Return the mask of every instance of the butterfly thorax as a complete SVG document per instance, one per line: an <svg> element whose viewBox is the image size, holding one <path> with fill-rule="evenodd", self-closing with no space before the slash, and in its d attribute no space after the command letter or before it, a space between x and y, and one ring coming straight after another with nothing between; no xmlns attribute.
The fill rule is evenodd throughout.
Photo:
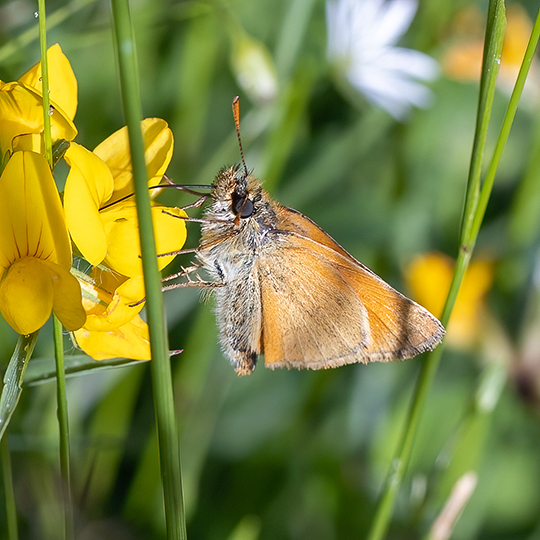
<svg viewBox="0 0 540 540"><path fill-rule="evenodd" d="M228 281L253 270L258 254L266 245L268 232L277 228L277 206L262 189L260 183L251 173L247 174L239 165L221 170L215 180L211 203L204 213L205 221L202 225L198 256L206 269L215 277L221 280Z"/></svg>

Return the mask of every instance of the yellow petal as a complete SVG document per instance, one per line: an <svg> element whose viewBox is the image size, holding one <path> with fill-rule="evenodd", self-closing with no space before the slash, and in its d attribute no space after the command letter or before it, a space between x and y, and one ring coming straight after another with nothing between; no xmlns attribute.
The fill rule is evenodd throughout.
<svg viewBox="0 0 540 540"><path fill-rule="evenodd" d="M86 318L81 302L81 292L77 280L67 271L57 264L31 257L25 257L18 260L8 269L0 283L0 310L5 319L18 333L26 335L36 331L43 326L53 311L65 327L69 330L74 330L82 327Z"/></svg>
<svg viewBox="0 0 540 540"><path fill-rule="evenodd" d="M106 162L113 174L115 185L115 192L110 202L114 202L125 196L133 194L132 170L127 127L123 127L113 134L94 149L95 154ZM164 120L156 118L149 118L142 121L141 126L143 134L145 147L145 157L149 180L149 186L158 185L170 162L173 150L173 134Z"/></svg>
<svg viewBox="0 0 540 540"><path fill-rule="evenodd" d="M81 288L78 281L69 271L53 263L44 260L44 264L48 266L52 279L54 289L53 312L67 330L72 331L80 328L86 323L86 315L82 305L82 301Z"/></svg>
<svg viewBox="0 0 540 540"><path fill-rule="evenodd" d="M110 208L100 213L106 230L109 241L108 253L105 261L108 266L124 275L131 277L142 275L142 264L140 254L140 244L135 205L130 203ZM180 250L185 243L186 235L186 228L184 220L174 216L187 216L182 209L154 206L152 212L155 236L158 253L166 253ZM164 268L175 256L158 257L158 265L160 269Z"/></svg>
<svg viewBox="0 0 540 540"><path fill-rule="evenodd" d="M137 276L128 279L121 285L117 289L118 294L123 298L124 302L129 304L140 303L145 297L145 292L143 276Z"/></svg>
<svg viewBox="0 0 540 540"><path fill-rule="evenodd" d="M83 290L84 306L88 317L84 328L89 331L109 331L123 326L135 317L144 306L144 302L139 303L144 297L144 288L142 284L142 277L127 279L105 268L94 268L90 276L80 276L81 286Z"/></svg>
<svg viewBox="0 0 540 540"><path fill-rule="evenodd" d="M4 84L0 82L0 124L2 128L0 132L0 149L3 155L11 149L12 141L16 136L30 133L43 134L43 118L42 97L34 88L17 82ZM71 140L76 136L77 130L69 118L59 109L52 109L51 120L51 133L53 142L60 139Z"/></svg>
<svg viewBox="0 0 540 540"><path fill-rule="evenodd" d="M145 322L141 319L139 315L136 315L131 322L121 327L109 332L95 332L89 331L85 328L74 332L74 336L77 343L80 348L89 355L96 360L100 360L118 357L123 357L138 360L149 360L151 356L148 332L148 328Z"/></svg>
<svg viewBox="0 0 540 540"><path fill-rule="evenodd" d="M67 270L71 267L71 248L59 196L50 170L44 156L31 152L16 152L9 160L0 178L0 272L16 260L28 256L50 261L58 264Z"/></svg>
<svg viewBox="0 0 540 540"><path fill-rule="evenodd" d="M57 106L61 108L69 119L73 120L77 107L77 82L69 61L63 53L59 44L55 44L48 49L47 53L48 67L50 83L50 98ZM41 62L39 62L20 78L19 82L24 83L35 88L42 96L42 77Z"/></svg>
<svg viewBox="0 0 540 540"><path fill-rule="evenodd" d="M53 305L54 289L51 277L40 260L30 257L26 257L16 261L9 269L0 283L0 311L5 320L20 334L27 335L36 331L43 326L51 314Z"/></svg>
<svg viewBox="0 0 540 540"><path fill-rule="evenodd" d="M19 135L12 140L12 144L13 152L24 151L28 151L44 155L44 140L42 134L32 133L27 134Z"/></svg>
<svg viewBox="0 0 540 540"><path fill-rule="evenodd" d="M441 315L452 278L454 263L452 259L440 253L427 253L416 257L407 267L406 275L409 286L412 291L414 299L437 317Z"/></svg>
<svg viewBox="0 0 540 540"><path fill-rule="evenodd" d="M98 156L76 143L71 144L64 157L71 168L67 178L64 193L64 206L67 225L72 238L83 256L93 265L99 265L103 260L107 251L107 236L98 209L109 199L113 191L113 179L109 168Z"/></svg>

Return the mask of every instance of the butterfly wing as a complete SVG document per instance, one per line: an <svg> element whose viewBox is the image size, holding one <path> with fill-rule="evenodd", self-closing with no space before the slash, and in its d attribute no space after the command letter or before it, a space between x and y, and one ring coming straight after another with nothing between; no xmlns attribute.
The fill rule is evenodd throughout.
<svg viewBox="0 0 540 540"><path fill-rule="evenodd" d="M312 222L297 212L281 207L282 228L269 233L276 236L259 259L257 266L261 291L263 348L267 367L327 368L355 362L384 361L411 357L435 347L444 335L443 326L428 311L395 290L350 255Z"/></svg>

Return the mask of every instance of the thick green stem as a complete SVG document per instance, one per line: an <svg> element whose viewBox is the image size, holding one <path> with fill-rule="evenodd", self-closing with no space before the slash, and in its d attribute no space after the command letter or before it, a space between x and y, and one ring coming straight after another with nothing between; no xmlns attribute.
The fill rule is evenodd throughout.
<svg viewBox="0 0 540 540"><path fill-rule="evenodd" d="M129 0L111 0L124 112L127 122L134 179L135 195L138 215L142 258L146 296L146 304L152 357L151 366L162 482L163 486L167 538L171 540L186 539L185 516L180 461L180 451L174 404L168 342L161 290L161 278L158 267L148 185L148 178L145 161L144 145L140 123L142 119L135 44L129 4Z"/></svg>

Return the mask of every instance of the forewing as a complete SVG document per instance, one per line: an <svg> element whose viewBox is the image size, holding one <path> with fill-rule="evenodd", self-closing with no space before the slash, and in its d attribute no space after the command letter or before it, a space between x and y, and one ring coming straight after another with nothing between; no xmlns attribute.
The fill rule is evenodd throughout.
<svg viewBox="0 0 540 540"><path fill-rule="evenodd" d="M276 241L271 243L275 248L259 260L259 274L263 315L263 337L265 362L268 367L305 367L316 369L356 362L382 361L407 358L436 347L444 334L444 328L428 311L399 293L351 256L313 223L300 214L294 213L299 224L309 233L317 232L316 241L289 230L275 231Z"/></svg>

